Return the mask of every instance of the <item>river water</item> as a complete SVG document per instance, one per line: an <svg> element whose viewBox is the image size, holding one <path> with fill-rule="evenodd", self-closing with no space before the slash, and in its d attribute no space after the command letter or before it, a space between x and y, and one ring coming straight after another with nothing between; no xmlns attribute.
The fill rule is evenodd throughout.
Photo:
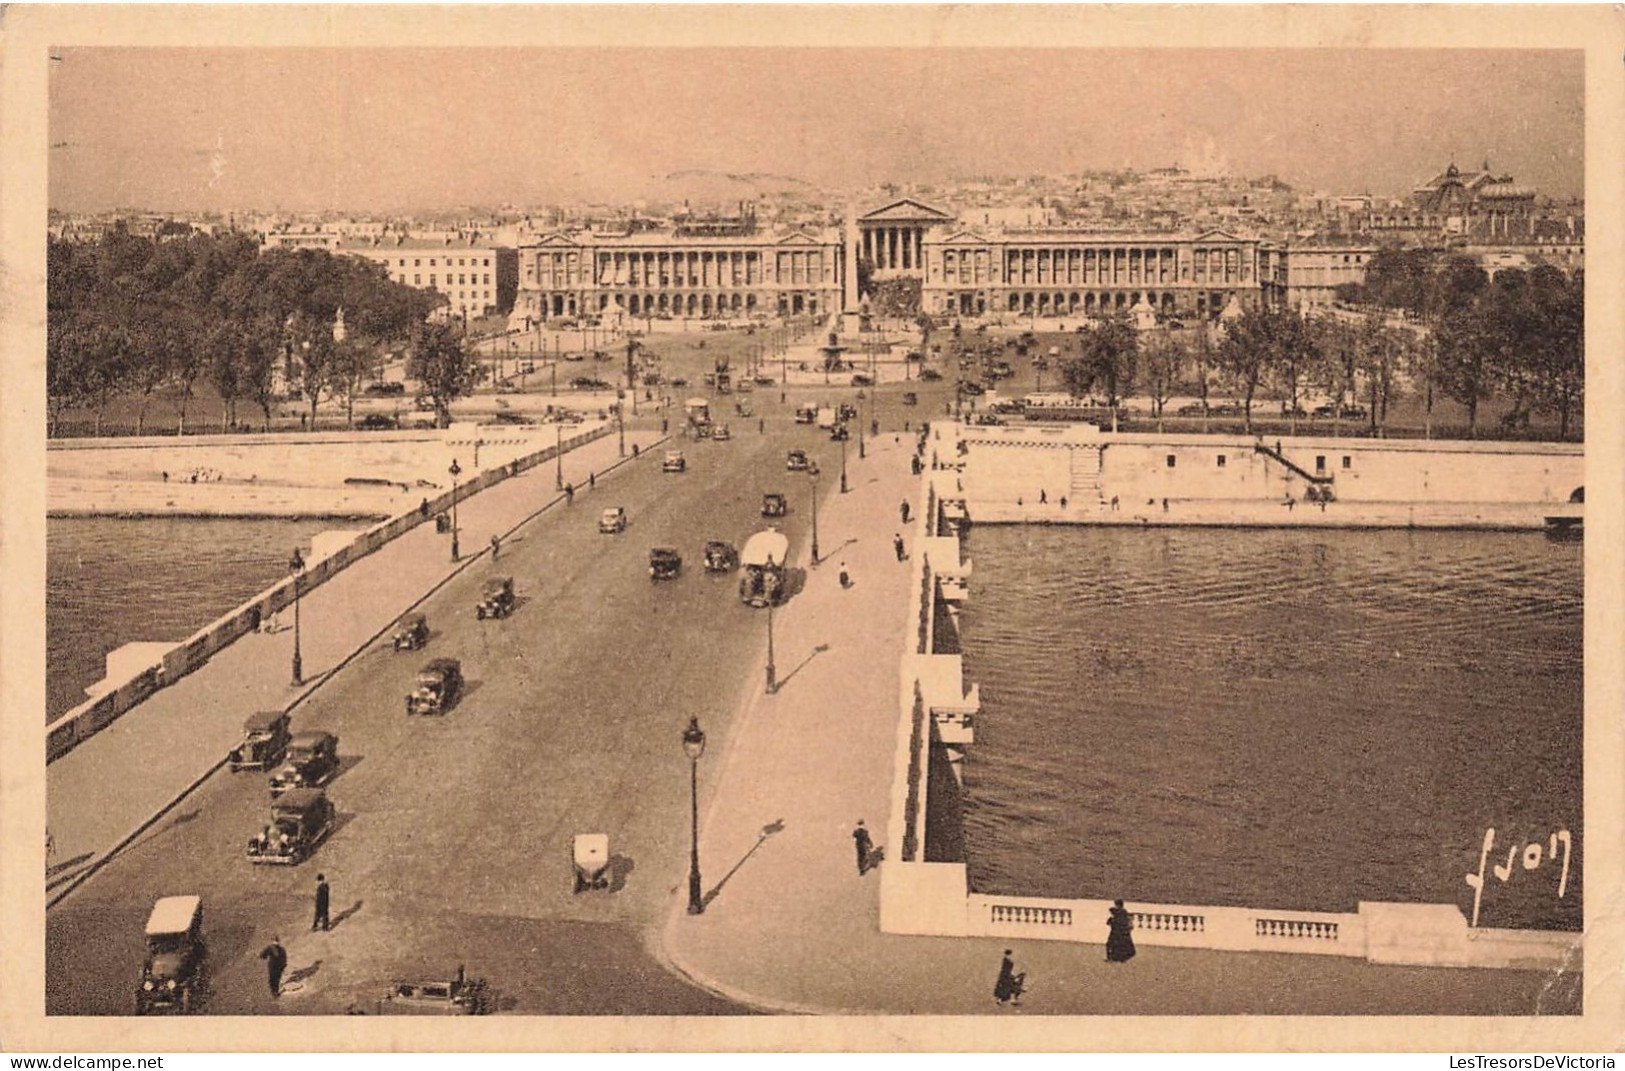
<svg viewBox="0 0 1625 1071"><path fill-rule="evenodd" d="M47 722L85 701L84 689L104 677L106 653L131 641L179 641L287 575L287 563L296 545L308 557L311 536L335 526L330 520L273 520L51 518L47 526L46 672Z"/></svg>
<svg viewBox="0 0 1625 1071"><path fill-rule="evenodd" d="M962 623L966 679L981 686L982 710L965 766L966 854L972 889L987 893L1352 912L1360 900L1456 903L1469 915L1486 832L1495 829L1482 895L1480 925L1580 929L1583 698L1582 547L1533 534L1089 529L1029 525L975 528L966 546L976 565ZM1564 850L1560 829L1573 837L1567 885L1559 897Z"/></svg>

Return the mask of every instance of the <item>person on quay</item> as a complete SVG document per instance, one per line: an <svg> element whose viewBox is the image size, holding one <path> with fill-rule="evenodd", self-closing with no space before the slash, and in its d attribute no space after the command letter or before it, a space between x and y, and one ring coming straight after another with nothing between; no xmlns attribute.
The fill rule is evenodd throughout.
<svg viewBox="0 0 1625 1071"><path fill-rule="evenodd" d="M490 543L492 554L492 561L496 561L499 556L501 541L499 535L493 534L490 538Z"/></svg>
<svg viewBox="0 0 1625 1071"><path fill-rule="evenodd" d="M287 954L280 941L279 936L273 935L272 942L260 951L259 957L267 961L268 983L271 996L275 998L280 996L282 976L287 964Z"/></svg>
<svg viewBox="0 0 1625 1071"><path fill-rule="evenodd" d="M901 522L906 525L909 521L910 517L910 505L906 499L900 503L900 512Z"/></svg>
<svg viewBox="0 0 1625 1071"><path fill-rule="evenodd" d="M1131 914L1126 910L1123 899L1117 899L1109 912L1108 922L1109 934L1106 945L1106 961L1116 963L1128 962L1137 952L1131 935L1133 920Z"/></svg>
<svg viewBox="0 0 1625 1071"><path fill-rule="evenodd" d="M313 921L311 928L313 932L319 929L325 932L331 928L329 915L330 905L330 887L323 873L318 873L316 880Z"/></svg>
<svg viewBox="0 0 1625 1071"><path fill-rule="evenodd" d="M898 562L902 562L906 560L906 554L905 545L900 533L894 534L894 548Z"/></svg>
<svg viewBox="0 0 1625 1071"><path fill-rule="evenodd" d="M872 839L866 827L863 819L859 819L852 834L855 843L857 870L860 877L866 874L873 849Z"/></svg>
<svg viewBox="0 0 1625 1071"><path fill-rule="evenodd" d="M1018 1006L1024 989L1025 972L1016 973L1012 950L1005 948L993 994L998 1004L1003 1005L1013 1002Z"/></svg>

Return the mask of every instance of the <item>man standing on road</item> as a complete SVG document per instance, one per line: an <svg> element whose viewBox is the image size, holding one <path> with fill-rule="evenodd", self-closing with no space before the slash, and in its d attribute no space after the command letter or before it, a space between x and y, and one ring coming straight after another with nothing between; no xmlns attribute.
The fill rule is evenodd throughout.
<svg viewBox="0 0 1625 1071"><path fill-rule="evenodd" d="M281 979L287 963L287 954L280 942L279 937L274 935L270 944L261 950L259 957L266 960L267 964L269 989L273 999L280 996Z"/></svg>
<svg viewBox="0 0 1625 1071"><path fill-rule="evenodd" d="M330 887L323 874L318 873L315 893L314 916L311 928L313 932L319 929L325 932L330 929L329 911L330 907Z"/></svg>
<svg viewBox="0 0 1625 1071"><path fill-rule="evenodd" d="M860 877L866 874L872 851L872 841L863 820L859 819L852 834L855 843L856 853L857 872Z"/></svg>
<svg viewBox="0 0 1625 1071"><path fill-rule="evenodd" d="M906 499L900 503L900 514L902 523L906 525L909 521L910 515L910 505Z"/></svg>
<svg viewBox="0 0 1625 1071"><path fill-rule="evenodd" d="M900 533L894 535L894 548L898 562L902 562L906 560L906 556L905 545Z"/></svg>
<svg viewBox="0 0 1625 1071"><path fill-rule="evenodd" d="M494 533L490 538L490 542L492 553L492 562L498 559L500 548L500 537Z"/></svg>

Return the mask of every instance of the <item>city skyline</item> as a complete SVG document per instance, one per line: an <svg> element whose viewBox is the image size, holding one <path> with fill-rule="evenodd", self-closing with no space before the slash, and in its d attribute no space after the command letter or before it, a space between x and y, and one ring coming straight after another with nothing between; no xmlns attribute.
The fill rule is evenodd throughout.
<svg viewBox="0 0 1625 1071"><path fill-rule="evenodd" d="M50 84L50 206L67 213L129 208L187 212L340 209L360 212L659 198L663 176L684 171L785 175L835 193L894 183L947 183L969 175L1057 174L1194 165L1197 151L1238 177L1276 176L1298 188L1399 198L1453 161L1465 171L1483 163L1552 198L1583 195L1584 87L1582 52L1560 50L713 48L355 49L79 48L56 49Z"/></svg>

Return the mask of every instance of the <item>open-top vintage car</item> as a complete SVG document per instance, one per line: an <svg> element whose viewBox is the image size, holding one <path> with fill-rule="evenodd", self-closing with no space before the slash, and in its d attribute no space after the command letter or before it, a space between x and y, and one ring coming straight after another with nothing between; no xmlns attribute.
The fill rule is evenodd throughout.
<svg viewBox="0 0 1625 1071"><path fill-rule="evenodd" d="M731 440L731 431L728 423L724 422L715 425L712 435L713 441L721 442Z"/></svg>
<svg viewBox="0 0 1625 1071"><path fill-rule="evenodd" d="M339 765L337 751L338 739L334 734L320 731L296 733L290 740L284 761L273 773L270 780L270 789L273 799L292 789L317 787L326 784L337 772Z"/></svg>
<svg viewBox="0 0 1625 1071"><path fill-rule="evenodd" d="M454 975L448 978L417 975L413 979L396 981L379 1002L376 1012L381 1015L474 1015L489 1014L495 1008L488 984L482 979L467 980L464 967L459 965Z"/></svg>
<svg viewBox="0 0 1625 1071"><path fill-rule="evenodd" d="M651 578L656 580L677 578L681 569L681 556L675 548L659 547L651 549L649 570Z"/></svg>
<svg viewBox="0 0 1625 1071"><path fill-rule="evenodd" d="M202 910L200 897L187 895L163 897L156 901L145 926L146 953L135 998L136 1014L162 1010L191 1012L204 986L206 949L202 928Z"/></svg>
<svg viewBox="0 0 1625 1071"><path fill-rule="evenodd" d="M616 534L625 531L628 522L625 507L611 507L604 509L598 523L598 531L603 534Z"/></svg>
<svg viewBox="0 0 1625 1071"><path fill-rule="evenodd" d="M503 618L511 614L515 606L512 576L498 576L489 578L485 581L481 599L476 608L477 619L494 618Z"/></svg>
<svg viewBox="0 0 1625 1071"><path fill-rule="evenodd" d="M332 832L335 816L333 805L321 789L301 788L286 791L272 802L270 820L261 832L250 837L245 854L252 863L298 865Z"/></svg>
<svg viewBox="0 0 1625 1071"><path fill-rule="evenodd" d="M245 718L243 741L230 753L229 768L234 772L245 770L268 770L282 760L290 738L289 724L290 718L286 711L274 710L257 712Z"/></svg>
<svg viewBox="0 0 1625 1071"><path fill-rule="evenodd" d="M433 660L420 669L416 679L416 688L406 698L406 713L411 714L442 714L455 703L462 690L463 684L460 664L456 659L443 658Z"/></svg>
<svg viewBox="0 0 1625 1071"><path fill-rule="evenodd" d="M704 550L704 566L706 571L714 573L732 571L739 564L739 554L737 548L730 542L715 540L706 542Z"/></svg>
<svg viewBox="0 0 1625 1071"><path fill-rule="evenodd" d="M667 450L662 461L662 471L668 473L680 473L686 471L686 460L681 450Z"/></svg>
<svg viewBox="0 0 1625 1071"><path fill-rule="evenodd" d="M781 493L764 493L762 503L761 512L764 517L785 517L788 512L788 503L786 497Z"/></svg>
<svg viewBox="0 0 1625 1071"><path fill-rule="evenodd" d="M398 621L391 638L392 645L395 650L412 650L421 649L427 642L429 634L425 614L414 612L405 615Z"/></svg>

